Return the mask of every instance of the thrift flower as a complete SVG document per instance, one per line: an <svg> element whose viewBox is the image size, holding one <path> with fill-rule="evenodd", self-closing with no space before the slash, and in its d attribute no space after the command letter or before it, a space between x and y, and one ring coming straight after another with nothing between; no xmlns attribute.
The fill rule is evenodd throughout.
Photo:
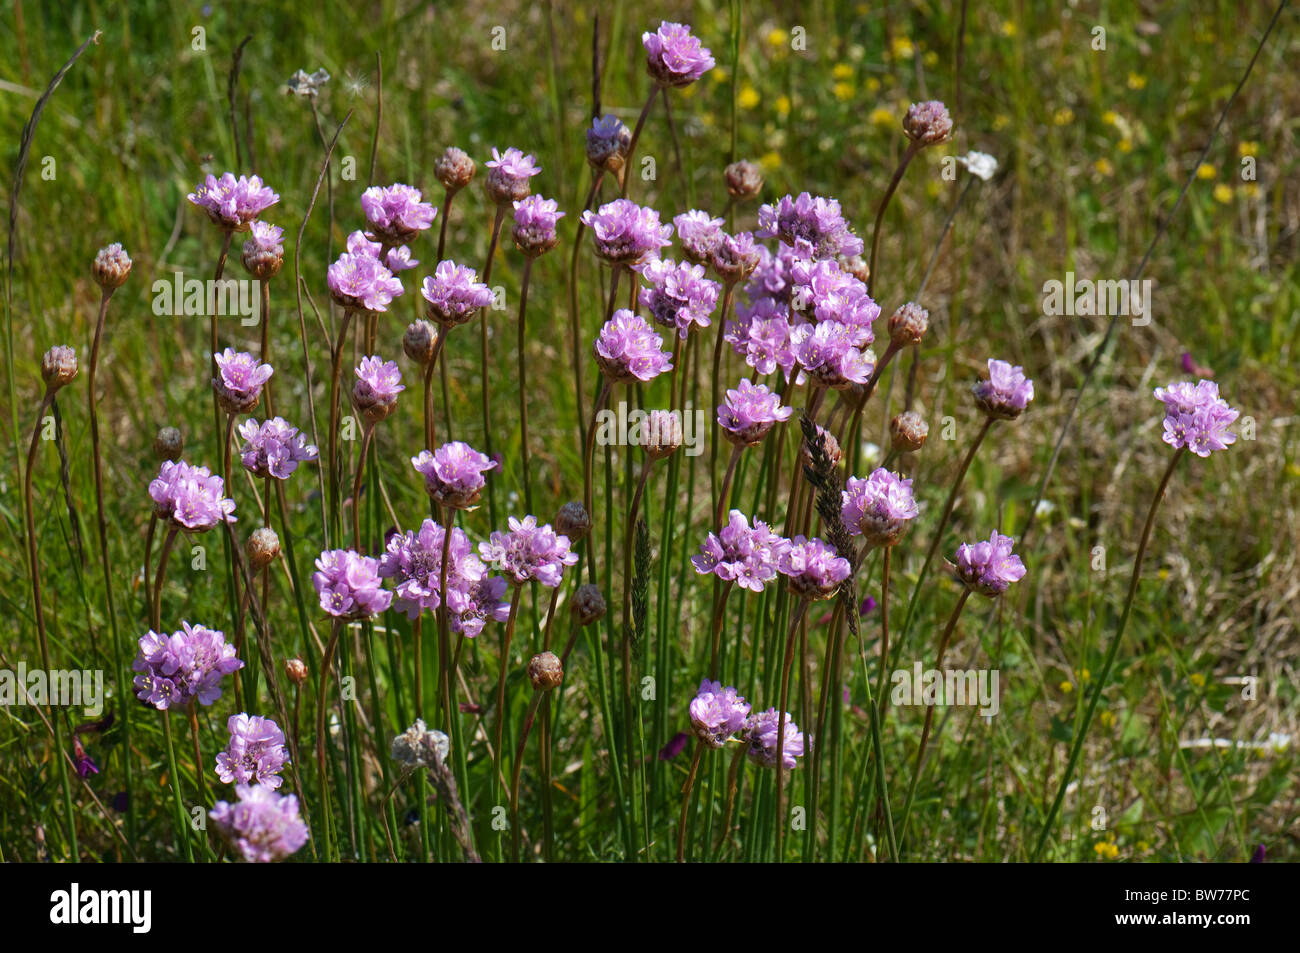
<svg viewBox="0 0 1300 953"><path fill-rule="evenodd" d="M1025 567L1018 556L1012 553L1013 539L993 531L988 541L982 541L972 544L962 543L956 551L956 574L959 581L973 592L989 597L998 596L1005 592L1011 583L1020 580L1026 573Z"/></svg>
<svg viewBox="0 0 1300 953"><path fill-rule="evenodd" d="M548 525L538 526L535 516L530 515L521 520L512 517L508 518L509 532L492 532L489 541L480 544L479 550L481 558L506 575L508 582L518 586L534 580L552 589L560 584L564 567L576 564L579 555L571 551L568 537L558 534Z"/></svg>
<svg viewBox="0 0 1300 953"><path fill-rule="evenodd" d="M1206 457L1213 451L1225 449L1236 440L1236 435L1227 429L1240 413L1220 397L1217 384L1210 380L1200 380L1196 383L1186 382L1173 383L1166 388L1155 388L1154 396L1165 404L1164 433L1162 439L1174 448L1186 447L1199 456Z"/></svg>
<svg viewBox="0 0 1300 953"><path fill-rule="evenodd" d="M442 505L460 509L469 509L475 506L486 484L485 473L493 469L497 464L464 442L454 441L443 445L433 452L425 450L411 460L415 469L425 477L426 491L432 499Z"/></svg>
<svg viewBox="0 0 1300 953"><path fill-rule="evenodd" d="M715 66L715 61L708 49L703 47L699 39L691 34L690 27L679 23L663 21L655 33L645 32L642 36L642 42L647 54L647 72L661 87L684 87L694 82Z"/></svg>
<svg viewBox="0 0 1300 953"><path fill-rule="evenodd" d="M229 231L247 231L252 221L258 217L262 211L279 201L279 195L264 185L259 176L235 176L227 171L219 179L209 174L203 183L187 196L189 201L205 211L214 223Z"/></svg>
<svg viewBox="0 0 1300 953"><path fill-rule="evenodd" d="M744 739L749 743L748 758L761 766L775 768L779 758L787 770L793 769L797 763L796 759L804 754L804 737L790 714L786 713L783 736L781 730L780 715L774 707L750 716L744 729ZM778 750L779 739L784 741Z"/></svg>
<svg viewBox="0 0 1300 953"><path fill-rule="evenodd" d="M289 760L283 732L275 722L267 718L240 713L229 717L227 724L229 739L227 748L218 754L216 760L216 773L224 783L259 784L273 790L282 784L280 773Z"/></svg>
<svg viewBox="0 0 1300 953"><path fill-rule="evenodd" d="M851 568L848 560L840 556L834 546L816 538L809 540L802 536L795 536L778 561L778 570L788 578L791 589L798 596L811 599L821 599L829 597L850 574Z"/></svg>
<svg viewBox="0 0 1300 953"><path fill-rule="evenodd" d="M919 512L912 491L912 480L902 478L882 468L878 468L866 479L850 478L842 495L842 516L850 534L863 536L868 545L879 547L895 545Z"/></svg>
<svg viewBox="0 0 1300 953"><path fill-rule="evenodd" d="M627 199L615 199L594 211L589 209L583 212L582 221L593 232L593 243L597 256L613 264L634 265L656 256L660 248L669 245L673 229L671 225L661 225L656 210L639 206Z"/></svg>
<svg viewBox="0 0 1300 953"><path fill-rule="evenodd" d="M383 589L376 560L349 550L338 549L322 552L315 562L317 570L312 576L312 583L318 594L321 608L329 615L342 620L356 620L368 618L386 610L392 602L392 593Z"/></svg>
<svg viewBox="0 0 1300 953"><path fill-rule="evenodd" d="M1020 366L1013 366L1004 361L988 359L989 379L975 384L973 390L977 406L990 418L1009 420L1020 416L1034 396L1032 381L1026 378Z"/></svg>
<svg viewBox="0 0 1300 953"><path fill-rule="evenodd" d="M729 522L717 534L711 533L700 548L700 553L692 557L692 564L698 574L713 574L725 581L735 583L754 592L761 592L766 584L777 576L778 562L789 546L789 541L774 533L765 522L755 519L752 528L742 511L732 509L729 514Z"/></svg>
<svg viewBox="0 0 1300 953"><path fill-rule="evenodd" d="M625 309L618 309L602 328L594 345L595 358L603 374L612 382L618 383L633 378L647 382L673 367L671 353L661 350L663 341L639 315Z"/></svg>
<svg viewBox="0 0 1300 953"><path fill-rule="evenodd" d="M264 478L269 476L282 480L287 479L294 471L300 462L317 460L319 450L313 445L307 443L305 435L282 418L276 417L259 424L255 419L249 419L239 426L238 431L245 444L241 452L242 464L256 476Z"/></svg>
<svg viewBox="0 0 1300 953"><path fill-rule="evenodd" d="M292 795L280 795L265 786L239 784L235 790L239 800L233 805L224 801L218 802L209 813L217 830L230 845L239 852L247 863L264 863L282 860L299 850L308 840L308 829L300 817L297 799Z"/></svg>
<svg viewBox="0 0 1300 953"><path fill-rule="evenodd" d="M480 310L492 303L493 294L486 284L477 281L474 269L445 260L437 265L434 276L425 277L421 293L427 303L426 314L431 321L447 328L454 327L466 323Z"/></svg>
<svg viewBox="0 0 1300 953"><path fill-rule="evenodd" d="M764 384L755 384L743 379L735 390L727 390L725 402L717 408L717 421L729 441L740 446L756 446L777 422L787 420L793 413L793 407L782 407L779 394L773 392Z"/></svg>
<svg viewBox="0 0 1300 953"><path fill-rule="evenodd" d="M751 707L737 692L734 687L723 688L721 683L706 679L701 682L699 690L689 707L690 721L696 737L712 748L722 748L731 737L745 727Z"/></svg>
<svg viewBox="0 0 1300 953"><path fill-rule="evenodd" d="M205 706L211 705L222 696L222 677L243 668L244 663L237 658L234 646L226 642L222 632L183 622L181 630L166 636L151 630L139 640L137 654L131 669L137 673L133 681L137 698L160 710L183 707L194 700Z"/></svg>

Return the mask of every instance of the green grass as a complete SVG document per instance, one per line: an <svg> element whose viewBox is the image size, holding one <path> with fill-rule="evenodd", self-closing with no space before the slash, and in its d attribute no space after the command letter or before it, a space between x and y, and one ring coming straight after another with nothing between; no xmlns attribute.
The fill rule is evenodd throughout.
<svg viewBox="0 0 1300 953"><path fill-rule="evenodd" d="M285 227L288 264L271 286L276 411L305 428L308 405L290 258L324 154L308 104L279 90L296 68L331 72L318 108L328 137L351 110L334 155L333 217L323 188L300 248L305 290L326 309L325 269L361 218L383 61L383 111L373 183L409 182L440 198L432 161L452 144L483 162L494 145L534 152L544 170L533 186L566 209L560 248L538 261L530 281L528 357L533 506L542 521L583 491L568 337L567 265L578 211L590 182L581 136L591 112L591 6L575 4L269 6L253 15L212 4L15 4L0 39L0 136L11 177L22 128L49 78L95 28L104 31L55 91L37 130L18 207L12 307L7 313L0 510L0 668L38 664L22 519L22 465L40 397L40 353L66 342L86 361L99 298L88 267L98 247L120 240L136 265L110 306L99 384L110 552L123 645L149 628L140 585L156 429L179 426L191 461L214 465L207 319L154 315L152 282L211 275L220 236L184 198L206 171L258 172L282 197L266 218ZM1294 748L1180 747L1180 740L1297 736L1296 439L1300 313L1297 243L1296 18L1286 10L1145 274L1155 285L1151 325L1119 324L1110 357L1081 401L1017 588L997 603L972 600L954 634L949 664L1000 670L1001 712L988 724L964 707L940 711L902 852L910 860L1027 860L1117 620L1145 512L1168 457L1151 388L1182 377L1181 353L1213 369L1224 395L1254 421L1256 438L1179 468L1156 523L1134 612L1046 857L1062 861L1129 860L1244 860L1262 842L1271 861L1297 858ZM956 137L914 160L887 214L874 294L886 315L913 296L967 174L944 178L944 158L978 148L999 158L999 174L967 195L923 300L933 323L922 352L917 405L931 423L931 441L910 463L923 514L894 558L890 625L896 640L950 480L980 421L967 391L990 355L1025 365L1037 397L1021 421L996 426L967 475L941 554L996 527L1017 537L1105 319L1043 315L1042 284L1051 278L1128 276L1168 212L1266 27L1272 8L1222 2L1161 12L1148 24L1131 5L970 4L957 75L958 4L810 4L794 24L774 5L742 4L735 68L728 3L641 5L601 5L602 108L632 124L649 89L638 37L662 18L689 21L718 59L718 69L652 112L637 153L654 159L654 179L634 178L629 196L670 216L694 206L726 214L721 167L735 154L764 164L763 202L801 191L835 196L867 242L877 203L906 144L899 123L909 101L939 97L954 110ZM707 654L713 587L687 566L711 519L707 460L657 463L643 507L651 542L648 621L635 672L655 679L629 756L621 723L622 516L642 459L614 450L608 485L597 453L597 562L613 594L607 625L585 629L553 712L556 858L670 860L691 747L668 762L655 753L681 730ZM42 442L35 475L36 526L55 666L117 670L97 552L85 377L60 392L70 505L53 448ZM388 859L387 824L399 858L422 857L413 780L384 801L397 776L387 743L413 719L409 622L390 612L366 635L344 729L365 741L346 777L336 748L335 829L346 859ZM848 641L836 760L823 753L818 819L784 837L788 859L881 858L860 647ZM179 859L160 716L117 698L115 727L83 739L101 769L88 784L107 806L131 772L131 817L107 810L143 860ZM0 847L6 860L69 856L54 750L34 708L0 708ZM510 247L493 266L509 307L490 316L499 521L491 525L486 506L463 521L476 541L523 510L513 326L523 259ZM772 775L744 766L734 844L713 855L725 800L729 751L706 757L695 786L692 857L771 859L775 819ZM727 602L724 674L758 707L775 706L784 599L774 588ZM231 628L222 545L208 533L205 572L185 544L173 554L162 617ZM376 464L405 526L428 511L408 458L423 447L417 385L377 432ZM510 837L493 827L492 766L466 715L452 757L484 859L510 858ZM304 690L302 772L315 822L314 643L279 572L270 598L276 660L300 654L314 671ZM448 340L453 436L480 447L478 329L471 323ZM549 594L525 591L508 687L507 747L511 755L531 694L523 674ZM285 485L301 583L323 543L315 473L304 469ZM452 206L448 256L482 269L492 212L477 181ZM932 571L898 667L929 661L958 590ZM900 810L925 710L891 708L882 738L892 807ZM418 282L434 265L434 236L412 248L421 264L381 326L378 349L419 385L398 338L419 312ZM501 632L492 625L462 663L490 735ZM80 784L72 785L82 858L130 859ZM737 478L737 506L781 526L787 494L759 486L761 456L747 453ZM809 611L807 687L795 672L791 712L817 711L829 627ZM585 248L580 263L584 350L602 321L606 281ZM199 712L208 794L231 796L211 773L234 696ZM536 846L543 802L534 742L523 771L522 823ZM225 90L234 47L248 34L237 91L245 162L237 169ZM907 375L868 404L864 436L881 444ZM328 401L328 352L306 303L316 410ZM172 718L186 809L197 807L185 718ZM457 859L439 803L428 808L434 857ZM804 765L786 776L787 803L808 806L812 773ZM258 524L249 483L236 479L240 538ZM256 351L258 329L224 321L222 343ZM879 613L861 620L866 662L875 677ZM391 523L371 491L365 521L376 536ZM304 610L323 637L329 630L308 587ZM425 619L426 670L437 671L432 617ZM737 204L736 228L753 228L758 202ZM795 455L793 427L782 450L784 483ZM554 637L568 637L567 584ZM665 406L666 382L645 392L646 405ZM590 410L597 370L586 364L584 405ZM1257 182L1241 181L1243 155L1256 159ZM878 570L858 584L880 599ZM1106 28L1106 50L1090 48L1096 25ZM707 372L693 403L709 404ZM603 521L606 486L618 515ZM130 752L121 726L130 705Z"/></svg>

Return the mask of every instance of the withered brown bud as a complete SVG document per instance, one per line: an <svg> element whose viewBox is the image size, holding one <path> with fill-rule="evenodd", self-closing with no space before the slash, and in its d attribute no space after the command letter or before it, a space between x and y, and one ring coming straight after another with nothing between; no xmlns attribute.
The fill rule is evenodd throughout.
<svg viewBox="0 0 1300 953"><path fill-rule="evenodd" d="M606 603L598 587L589 583L579 587L574 595L571 610L580 625L586 626L603 618L607 610Z"/></svg>
<svg viewBox="0 0 1300 953"><path fill-rule="evenodd" d="M899 452L914 452L920 449L926 441L928 434L928 425L916 411L907 411L894 417L890 423L892 449Z"/></svg>
<svg viewBox="0 0 1300 953"><path fill-rule="evenodd" d="M840 268L864 284L869 284L870 270L868 263L860 254L855 256L839 259Z"/></svg>
<svg viewBox="0 0 1300 953"><path fill-rule="evenodd" d="M552 652L546 651L534 656L527 665L527 674L533 686L534 690L543 692L555 689L562 683L564 674L561 659Z"/></svg>
<svg viewBox="0 0 1300 953"><path fill-rule="evenodd" d="M153 443L153 451L158 461L169 460L174 462L180 460L184 447L184 441L180 430L174 427L161 427L158 432Z"/></svg>
<svg viewBox="0 0 1300 953"><path fill-rule="evenodd" d="M683 442L683 432L681 416L675 412L662 410L651 410L640 426L639 443L650 458L656 460L667 457L680 448Z"/></svg>

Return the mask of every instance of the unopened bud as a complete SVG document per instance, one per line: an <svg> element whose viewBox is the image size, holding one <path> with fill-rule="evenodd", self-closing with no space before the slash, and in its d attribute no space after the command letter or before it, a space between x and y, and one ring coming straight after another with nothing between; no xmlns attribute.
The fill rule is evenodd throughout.
<svg viewBox="0 0 1300 953"><path fill-rule="evenodd" d="M945 140L952 132L953 124L950 114L943 103L938 100L912 104L909 108L903 123L904 132L909 138L922 145L931 145Z"/></svg>
<svg viewBox="0 0 1300 953"><path fill-rule="evenodd" d="M899 349L918 345L923 338L928 328L928 311L914 302L906 302L889 319L888 325L893 346Z"/></svg>
<svg viewBox="0 0 1300 953"><path fill-rule="evenodd" d="M78 373L78 364L76 354L72 347L64 346L54 346L43 355L41 369L42 379L50 389L57 389L72 381Z"/></svg>
<svg viewBox="0 0 1300 953"><path fill-rule="evenodd" d="M434 164L435 174L441 184L450 192L455 192L467 186L475 175L476 169L474 161L461 149L449 146Z"/></svg>
<svg viewBox="0 0 1300 953"><path fill-rule="evenodd" d="M547 651L534 656L527 665L527 674L533 686L534 690L543 692L555 689L562 683L564 674L562 663L559 657L552 652Z"/></svg>
<svg viewBox="0 0 1300 953"><path fill-rule="evenodd" d="M571 544L575 544L587 536L591 528L591 519L582 502L572 501L565 504L559 509L554 522L556 532L569 538Z"/></svg>
<svg viewBox="0 0 1300 953"><path fill-rule="evenodd" d="M184 447L184 441L180 430L174 427L162 427L158 431L153 444L153 452L158 460L170 460L174 462L180 460Z"/></svg>
<svg viewBox="0 0 1300 953"><path fill-rule="evenodd" d="M299 658L294 657L286 660L284 666L285 672L290 681L297 685L301 685L305 683L308 676L308 672L306 664Z"/></svg>
<svg viewBox="0 0 1300 953"><path fill-rule="evenodd" d="M926 441L928 434L928 426L920 414L914 411L907 411L894 417L890 423L890 429L892 444L892 449L898 452L914 452L920 449Z"/></svg>
<svg viewBox="0 0 1300 953"><path fill-rule="evenodd" d="M106 290L116 289L126 282L132 267L132 261L120 243L114 243L98 251L92 266L92 272L96 283Z"/></svg>
<svg viewBox="0 0 1300 953"><path fill-rule="evenodd" d="M763 184L763 178L760 167L754 162L747 160L740 160L725 167L724 177L729 194L736 199L751 199L759 193Z"/></svg>
<svg viewBox="0 0 1300 953"><path fill-rule="evenodd" d="M408 357L423 366L427 366L433 359L439 332L431 322L421 319L409 324L403 336L403 350Z"/></svg>
<svg viewBox="0 0 1300 953"><path fill-rule="evenodd" d="M641 424L640 444L650 458L656 460L667 457L680 448L683 442L682 420L679 414L664 410L652 410Z"/></svg>
<svg viewBox="0 0 1300 953"><path fill-rule="evenodd" d="M603 618L607 610L606 603L598 587L589 583L581 586L575 592L571 606L571 610L580 625L586 626Z"/></svg>
<svg viewBox="0 0 1300 953"><path fill-rule="evenodd" d="M253 531L247 540L245 552L253 570L260 571L264 569L280 554L281 548L278 536L272 528L264 526Z"/></svg>

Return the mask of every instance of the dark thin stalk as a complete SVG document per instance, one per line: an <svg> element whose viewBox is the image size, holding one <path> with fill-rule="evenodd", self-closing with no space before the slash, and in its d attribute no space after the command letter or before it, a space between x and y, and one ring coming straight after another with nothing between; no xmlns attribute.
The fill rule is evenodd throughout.
<svg viewBox="0 0 1300 953"><path fill-rule="evenodd" d="M480 323L481 395L482 420L484 429L484 451L490 459L493 455L490 389L488 325L491 305L483 310ZM490 287L490 280L493 263L506 211L506 206L498 206L494 219L485 264L482 275L482 282ZM490 521L493 526L497 525L495 482L489 482L488 488Z"/></svg>
<svg viewBox="0 0 1300 953"><path fill-rule="evenodd" d="M652 89L634 127L624 159L625 164L622 178L621 197L626 198L630 181L633 171L633 159L637 143L660 87L656 84Z"/></svg>
<svg viewBox="0 0 1300 953"><path fill-rule="evenodd" d="M690 803L690 796L697 774L700 762L705 748L704 740L698 740L692 760L687 779L682 789L682 804L678 826L677 837L677 862L682 864L685 860L685 851L686 829Z"/></svg>
<svg viewBox="0 0 1300 953"><path fill-rule="evenodd" d="M523 480L525 507L527 512L532 513L531 472L529 455L528 408L530 395L527 390L525 350L526 334L526 309L531 272L535 257L530 255L525 258L522 276L517 326L517 353L520 421L521 433L521 461Z"/></svg>
<svg viewBox="0 0 1300 953"><path fill-rule="evenodd" d="M909 144L893 174L879 205L873 228L872 242L868 268L868 278L870 287L873 291L878 288L877 259L883 219L888 206L910 162L923 146L917 140L909 140Z"/></svg>

